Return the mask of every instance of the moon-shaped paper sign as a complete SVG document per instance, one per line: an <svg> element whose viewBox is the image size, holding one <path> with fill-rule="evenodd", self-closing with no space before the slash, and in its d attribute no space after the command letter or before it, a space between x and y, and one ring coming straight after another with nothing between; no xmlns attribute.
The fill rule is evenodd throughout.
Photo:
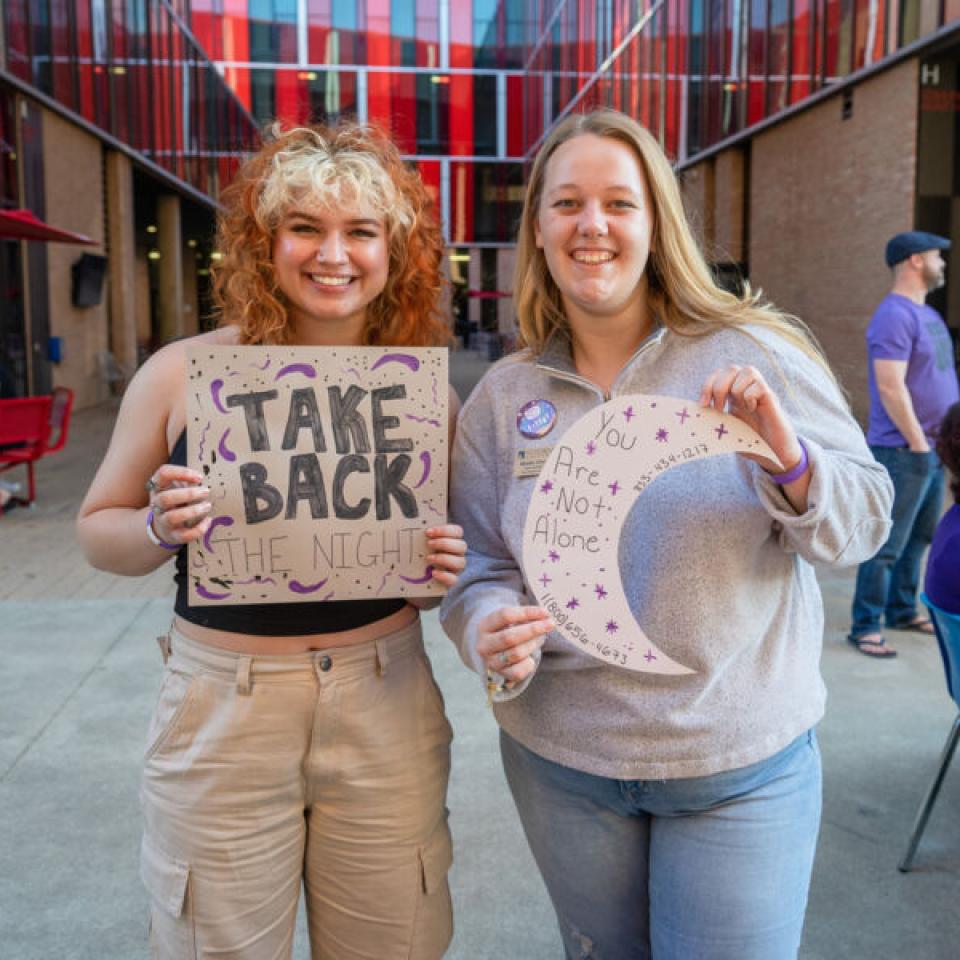
<svg viewBox="0 0 960 960"><path fill-rule="evenodd" d="M527 514L523 539L523 567L539 604L553 615L560 634L579 649L602 660L637 671L664 674L687 674L695 671L668 657L644 632L631 613L619 574L618 549L622 527L637 498L656 477L676 466L706 457L744 452L761 455L780 463L765 442L744 422L691 401L656 395L620 396L592 410L575 422L557 442L538 476ZM605 534L612 529L608 539L597 532L601 515Z"/></svg>

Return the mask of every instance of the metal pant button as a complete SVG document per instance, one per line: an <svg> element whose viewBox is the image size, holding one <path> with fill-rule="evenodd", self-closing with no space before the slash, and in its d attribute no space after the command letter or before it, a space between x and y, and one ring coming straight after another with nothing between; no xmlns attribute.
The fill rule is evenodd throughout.
<svg viewBox="0 0 960 960"><path fill-rule="evenodd" d="M332 660L329 656L325 655L319 659L319 666L322 671L326 672L330 670L332 666Z"/></svg>

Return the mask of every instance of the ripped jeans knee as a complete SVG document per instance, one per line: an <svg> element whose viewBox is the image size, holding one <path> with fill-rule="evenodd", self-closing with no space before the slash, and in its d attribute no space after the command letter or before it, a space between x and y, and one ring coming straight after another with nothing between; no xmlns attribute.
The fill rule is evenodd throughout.
<svg viewBox="0 0 960 960"><path fill-rule="evenodd" d="M566 948L568 960L604 960L596 951L595 945L592 939L573 924L568 924L565 932Z"/></svg>

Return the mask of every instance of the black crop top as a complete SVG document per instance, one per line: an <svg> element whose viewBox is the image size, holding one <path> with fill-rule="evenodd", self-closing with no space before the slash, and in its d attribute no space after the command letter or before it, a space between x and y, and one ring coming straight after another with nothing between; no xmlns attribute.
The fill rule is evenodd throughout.
<svg viewBox="0 0 960 960"><path fill-rule="evenodd" d="M258 636L296 636L330 633L356 628L382 619L402 609L407 603L401 598L315 602L272 603L214 606L188 606L187 547L182 547L175 556L176 570L174 578L177 586L175 613L186 621L202 626L234 633L243 633ZM169 463L186 466L186 433L184 429L170 454Z"/></svg>

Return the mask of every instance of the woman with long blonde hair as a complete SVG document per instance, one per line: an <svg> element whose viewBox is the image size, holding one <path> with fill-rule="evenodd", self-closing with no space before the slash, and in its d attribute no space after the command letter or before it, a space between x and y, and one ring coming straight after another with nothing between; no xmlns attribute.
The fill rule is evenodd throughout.
<svg viewBox="0 0 960 960"><path fill-rule="evenodd" d="M397 598L278 604L188 606L186 547L210 528L210 489L186 461L187 344L339 346L443 344L450 336L438 309L442 237L424 186L384 133L353 124L280 130L246 163L223 197L216 287L223 324L212 332L165 346L141 368L125 394L110 447L81 508L77 532L91 564L120 574L141 576L176 557L177 596L172 627L160 641L166 671L149 737L141 794L145 825L140 871L151 897L151 956L165 960L217 955L249 960L290 957L300 889L304 887L312 956L343 960L438 959L447 947L453 926L446 873L452 856L445 807L451 731L422 644L418 609L430 602ZM449 587L464 565L461 528L444 522L426 531L434 579Z"/></svg>
<svg viewBox="0 0 960 960"><path fill-rule="evenodd" d="M520 228L514 289L525 350L500 362L485 376L461 412L453 457L452 512L470 544L466 570L445 598L440 617L466 662L488 679L501 732L501 755L520 818L557 913L566 956L687 960L786 960L797 955L820 816L820 764L814 729L824 710L824 686L818 669L824 617L812 563L852 565L878 548L887 531L891 489L886 473L874 462L820 352L802 325L749 292L740 298L717 287L688 226L670 164L650 133L621 113L604 110L565 118L546 139L532 167ZM616 560L631 612L648 636L688 673L632 672L586 655L532 599L522 566L524 520L537 477L521 464L543 458L577 419L603 402L631 394L667 395L731 414L755 430L779 460L748 454L695 460L661 474L632 508L622 529Z"/></svg>

